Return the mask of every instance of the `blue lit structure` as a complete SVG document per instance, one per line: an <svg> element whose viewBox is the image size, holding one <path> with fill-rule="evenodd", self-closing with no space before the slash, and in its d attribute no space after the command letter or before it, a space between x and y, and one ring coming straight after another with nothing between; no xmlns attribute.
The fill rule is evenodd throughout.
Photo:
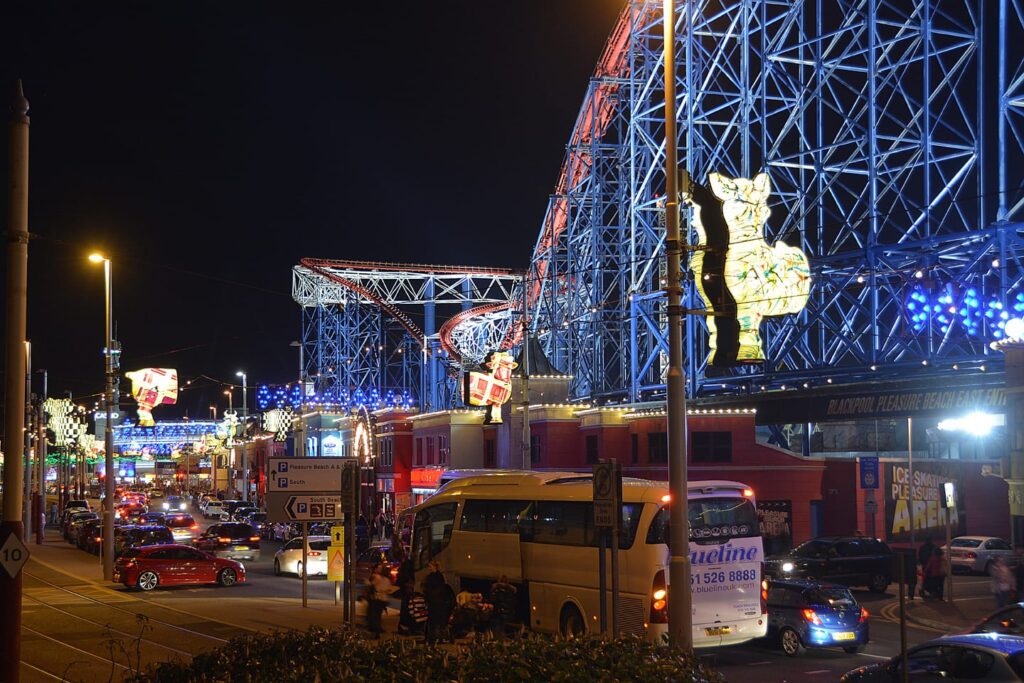
<svg viewBox="0 0 1024 683"><path fill-rule="evenodd" d="M388 389L381 391L375 387L365 390L358 388L351 393L347 388L327 395L316 393L303 398L298 385L271 386L265 384L258 387L256 396L258 410L263 411L270 409L283 409L287 407L297 410L303 405L313 408L326 408L345 411L356 409L378 410L388 408L410 409L416 405L415 395L407 394L400 390Z"/></svg>
<svg viewBox="0 0 1024 683"><path fill-rule="evenodd" d="M772 198L765 240L799 246L809 258L813 278L809 303L801 313L766 320L761 327L766 363L708 372L707 329L692 274L684 279L686 376L689 395L744 394L800 384L841 383L1000 368L1003 356L990 348L1009 318L1024 313L1024 0L677 0L678 149L681 162L699 182L713 171L747 179L764 170L771 176ZM667 365L664 252L663 26L661 0L628 0L587 86L525 280L505 297L461 297L462 310L435 336L434 312L423 304L435 298L420 286L429 271L403 273L400 282L370 268L350 268L312 286L302 265L293 272L293 296L302 306L307 375L320 375L320 391L338 387L394 387L381 354L397 353L402 343L390 340L377 348L363 340L384 338L384 321L395 321L422 361L401 366L425 409L447 406L451 363L467 349L514 345L521 307L528 309L529 325L553 365L572 376L571 398L596 402L638 402L663 398ZM402 315L409 302L421 307L426 333ZM688 245L698 243L687 211L683 214Z"/></svg>
<svg viewBox="0 0 1024 683"><path fill-rule="evenodd" d="M686 317L686 372L690 395L755 392L800 383L853 382L882 375L897 376L999 366L1002 356L988 347L1024 302L1022 225L1024 162L1024 75L1022 57L1024 12L1020 0L789 1L749 0L677 0L679 159L700 182L712 171L749 178L761 170L771 174L773 194L766 241L797 245L811 258L811 298L803 313L766 320L762 327L767 363L721 372L707 372L707 329L692 276L682 283L687 307L699 312ZM663 208L664 176L662 3L634 0L625 8L588 85L534 252L528 291L532 324L554 365L573 374L573 398L633 402L662 396L667 365Z"/></svg>
<svg viewBox="0 0 1024 683"><path fill-rule="evenodd" d="M117 451L123 453L148 453L154 455L169 455L186 444L200 445L204 443L207 436L215 436L219 423L211 421L196 421L192 422L159 422L154 426L139 426L132 423L126 423L114 426L114 443Z"/></svg>

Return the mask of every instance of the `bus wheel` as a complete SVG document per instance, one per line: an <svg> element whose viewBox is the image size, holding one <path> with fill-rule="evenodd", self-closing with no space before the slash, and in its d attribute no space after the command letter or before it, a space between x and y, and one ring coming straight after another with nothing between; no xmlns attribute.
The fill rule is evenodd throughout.
<svg viewBox="0 0 1024 683"><path fill-rule="evenodd" d="M560 630L563 637L568 638L575 638L584 636L586 633L586 625L584 620L578 609L573 604L568 604L563 607L560 618Z"/></svg>

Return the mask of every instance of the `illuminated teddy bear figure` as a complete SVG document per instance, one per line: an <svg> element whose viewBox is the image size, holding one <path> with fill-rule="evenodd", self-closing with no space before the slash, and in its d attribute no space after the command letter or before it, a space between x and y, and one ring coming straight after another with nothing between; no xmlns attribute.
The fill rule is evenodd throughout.
<svg viewBox="0 0 1024 683"><path fill-rule="evenodd" d="M699 237L699 246L704 247L694 253L691 264L701 296L709 313L707 323L710 333L710 365L720 367L763 361L764 357L759 327L764 316L775 316L802 311L808 298L810 286L809 262L803 252L782 242L769 246L764 238L763 228L770 214L767 202L771 190L768 174L760 173L752 180L741 178L731 179L715 172L708 175L710 190L684 177L683 192L685 200L695 207L691 221Z"/></svg>

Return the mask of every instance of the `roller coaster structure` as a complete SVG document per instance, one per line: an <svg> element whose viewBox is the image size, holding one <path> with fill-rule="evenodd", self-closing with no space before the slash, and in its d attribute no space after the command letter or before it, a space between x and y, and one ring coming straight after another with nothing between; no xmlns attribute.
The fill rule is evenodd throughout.
<svg viewBox="0 0 1024 683"><path fill-rule="evenodd" d="M1006 321L1024 312L1024 243L1021 238L1024 203L1024 0L677 0L678 158L702 182L711 171L748 178L764 170L772 178L771 217L765 229L766 240L799 246L809 257L812 274L811 298L802 313L767 319L761 328L767 362L724 370L707 368L707 329L692 274L681 283L689 314L685 324L687 386L691 396L748 393L794 386L997 369L1002 359L988 344L1001 338ZM573 375L571 397L596 402L638 402L662 398L667 360L664 259L664 160L661 1L629 0L590 78L525 281L504 270L505 295L455 296L461 310L430 343L388 309L414 299L374 289L372 297L346 286L333 299L316 292L331 286L320 274L306 283L302 265L295 269L293 293L304 308L303 339L310 376L357 357L343 345L372 336L394 319L424 357L448 366L466 350L518 342L520 309L554 365ZM432 389L448 372L422 364L419 393L437 408L453 400L450 389ZM363 375L332 379L333 385L387 384L388 360L361 363ZM426 271L412 266L402 277L418 283ZM690 226L687 241L696 246L697 236Z"/></svg>

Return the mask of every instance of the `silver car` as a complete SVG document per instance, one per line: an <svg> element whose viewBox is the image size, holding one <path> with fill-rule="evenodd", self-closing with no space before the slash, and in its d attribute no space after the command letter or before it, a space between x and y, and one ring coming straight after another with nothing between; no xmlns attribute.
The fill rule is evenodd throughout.
<svg viewBox="0 0 1024 683"><path fill-rule="evenodd" d="M185 513L173 513L165 516L163 522L171 531L174 539L175 543L190 545L199 534L199 526L191 514Z"/></svg>
<svg viewBox="0 0 1024 683"><path fill-rule="evenodd" d="M285 573L293 573L301 577L303 572L302 561L302 555L303 537L298 537L291 540L275 554L274 565L274 572L276 576ZM326 576L328 572L328 552L330 547L331 537L327 536L309 536L307 550L308 572L309 576L319 575Z"/></svg>
<svg viewBox="0 0 1024 683"><path fill-rule="evenodd" d="M950 562L953 569L957 570L988 573L992 563L997 557L1001 557L1010 565L1014 564L1013 550L1008 542L998 537L974 536L961 536L953 539L950 544ZM945 551L945 545L941 548Z"/></svg>

